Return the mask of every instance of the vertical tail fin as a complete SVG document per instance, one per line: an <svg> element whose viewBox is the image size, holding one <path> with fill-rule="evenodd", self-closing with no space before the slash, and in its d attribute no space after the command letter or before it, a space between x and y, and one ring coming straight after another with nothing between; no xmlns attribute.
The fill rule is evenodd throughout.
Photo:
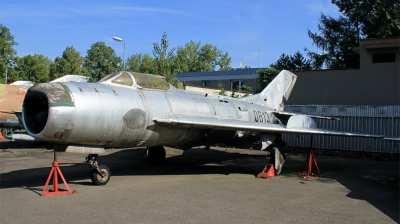
<svg viewBox="0 0 400 224"><path fill-rule="evenodd" d="M250 96L242 99L245 101L253 103L271 108L277 110L283 110L285 103L289 98L297 78L297 76L290 72L285 70L282 70L268 85L261 93Z"/></svg>

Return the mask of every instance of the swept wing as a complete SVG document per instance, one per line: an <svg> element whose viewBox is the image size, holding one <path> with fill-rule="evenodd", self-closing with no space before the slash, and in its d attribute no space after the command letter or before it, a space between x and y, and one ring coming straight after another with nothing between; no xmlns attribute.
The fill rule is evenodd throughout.
<svg viewBox="0 0 400 224"><path fill-rule="evenodd" d="M235 119L221 118L212 117L208 116L204 116L181 114L162 114L164 115L159 115L153 118L153 120L156 124L169 126L171 127L186 128L203 129L224 130L247 131L253 131L269 133L293 133L304 134L327 135L345 136L358 137L362 137L383 138L383 135L378 135L359 133L347 132L314 128L304 127L287 127L286 125L254 122Z"/></svg>

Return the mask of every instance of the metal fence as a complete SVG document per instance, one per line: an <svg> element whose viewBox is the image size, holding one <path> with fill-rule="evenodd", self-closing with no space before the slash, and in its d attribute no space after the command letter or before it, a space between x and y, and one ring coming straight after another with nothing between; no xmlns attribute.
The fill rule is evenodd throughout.
<svg viewBox="0 0 400 224"><path fill-rule="evenodd" d="M382 106L364 105L360 106L342 105L287 105L284 111L304 114L326 116L332 116L340 118L340 120L314 119L318 128L353 132L357 132L383 135L387 137L395 137L399 138L400 134L400 105L388 106ZM381 139L354 137L330 136L321 136L317 135L313 137L313 148L346 150L355 151L381 152L388 153L399 153L399 148L400 142L392 141ZM283 139L287 142L290 147L310 147L310 135L283 134Z"/></svg>

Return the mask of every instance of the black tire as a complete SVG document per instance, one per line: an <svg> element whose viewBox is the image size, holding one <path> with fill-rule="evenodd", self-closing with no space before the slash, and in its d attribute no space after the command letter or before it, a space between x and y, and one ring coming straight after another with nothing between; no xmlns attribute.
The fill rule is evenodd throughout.
<svg viewBox="0 0 400 224"><path fill-rule="evenodd" d="M148 148L148 152L147 156L146 163L153 164L160 164L164 162L165 160L166 155L166 151L165 151L164 147L160 146L156 147L150 147Z"/></svg>
<svg viewBox="0 0 400 224"><path fill-rule="evenodd" d="M93 169L91 171L91 179L93 183L93 184L101 186L101 185L105 185L109 182L111 175L111 173L109 169L106 165L99 165L100 170L104 171L106 175L103 177L99 174L97 170Z"/></svg>

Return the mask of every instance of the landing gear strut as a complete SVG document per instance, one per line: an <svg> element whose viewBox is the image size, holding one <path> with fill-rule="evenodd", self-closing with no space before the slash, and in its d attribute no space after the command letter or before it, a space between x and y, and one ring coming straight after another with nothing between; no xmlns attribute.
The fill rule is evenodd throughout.
<svg viewBox="0 0 400 224"><path fill-rule="evenodd" d="M147 147L146 150L145 157L144 155L143 161L150 164L159 164L164 162L166 156L166 152L164 147L160 146L155 146L157 147Z"/></svg>
<svg viewBox="0 0 400 224"><path fill-rule="evenodd" d="M108 183L110 179L111 173L109 169L106 165L101 164L99 165L97 161L98 154L89 154L86 158L86 162L89 166L91 170L91 179L94 185L104 185Z"/></svg>
<svg viewBox="0 0 400 224"><path fill-rule="evenodd" d="M286 158L285 154L285 150L286 144L282 139L277 139L273 144L273 146L271 154L271 158L269 164L273 164L277 175L281 174L282 168Z"/></svg>
<svg viewBox="0 0 400 224"><path fill-rule="evenodd" d="M271 151L269 155L271 155L271 160L270 158L269 164L266 165L262 172L257 175L258 178L268 178L273 177L280 174L282 170L283 164L284 163L286 158L284 150L286 146L286 143L280 138L276 140L275 141L270 147L272 147Z"/></svg>

